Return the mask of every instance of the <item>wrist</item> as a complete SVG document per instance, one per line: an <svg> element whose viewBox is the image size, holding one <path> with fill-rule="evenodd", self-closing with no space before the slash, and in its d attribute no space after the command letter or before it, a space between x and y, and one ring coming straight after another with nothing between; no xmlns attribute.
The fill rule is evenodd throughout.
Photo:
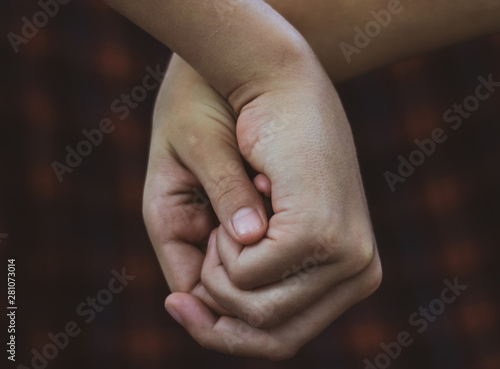
<svg viewBox="0 0 500 369"><path fill-rule="evenodd" d="M254 67L255 72L250 75L245 79L237 81L228 92L225 97L235 112L239 114L242 108L252 101L261 96L270 92L287 88L301 89L307 86L321 84L331 82L316 56L305 40L299 35L291 35L289 34L280 39L274 36L274 43L280 46L272 48L272 54L262 62Z"/></svg>

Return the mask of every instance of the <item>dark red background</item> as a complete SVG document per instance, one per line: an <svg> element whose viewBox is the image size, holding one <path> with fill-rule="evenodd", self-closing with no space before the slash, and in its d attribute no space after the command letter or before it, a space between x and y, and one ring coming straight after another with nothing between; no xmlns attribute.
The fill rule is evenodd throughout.
<svg viewBox="0 0 500 369"><path fill-rule="evenodd" d="M61 7L60 12L16 55L5 36L0 51L2 61L0 159L0 232L9 235L1 245L3 269L9 256L17 259L17 364L31 365L31 349L41 350L48 342L47 333L61 331L69 320L76 321L83 330L46 368L254 368L364 368L363 359L375 360L382 342L388 343L405 329L416 341L391 363L391 368L426 368L495 369L500 367L498 269L500 238L499 234L500 90L494 94L454 132L441 117L445 111L474 92L479 75L500 81L500 36L489 37L384 68L338 87L355 135L367 195L384 269L384 280L380 289L371 297L351 309L289 361L280 363L226 356L202 349L162 309L168 291L142 221L141 204L154 99L154 92L122 122L109 108L112 101L142 82L146 66L166 65L170 54L165 47L97 1L74 1ZM384 171L396 171L398 155L408 156L415 147L414 140L428 138L435 127L443 127L450 137L392 194L383 178ZM81 130L96 128L102 118L111 118L117 128L60 184L51 167L52 161L64 161L66 145L74 146L83 138ZM444 280L456 278L470 287L421 334L407 322L411 314L440 296ZM137 278L88 324L75 312L78 305L107 286L112 270L124 268ZM35 2L6 2L0 16L3 33L20 33L22 16L31 17L39 8ZM15 367L3 357L7 367Z"/></svg>

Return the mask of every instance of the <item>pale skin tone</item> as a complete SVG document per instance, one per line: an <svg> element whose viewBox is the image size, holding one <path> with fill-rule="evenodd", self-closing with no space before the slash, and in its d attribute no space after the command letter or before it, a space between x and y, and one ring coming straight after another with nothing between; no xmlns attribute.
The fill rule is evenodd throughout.
<svg viewBox="0 0 500 369"><path fill-rule="evenodd" d="M378 12L388 9L389 0L267 0L270 4L301 32L318 56L327 73L334 82L343 82L373 69L431 51L476 38L500 32L500 2L493 0L476 1L472 0L400 0L398 9L402 7L402 11L396 15L392 15L390 23L358 54L351 54L352 62L348 63L339 45L344 41L354 46L355 26L365 30L366 24L374 19L371 11Z"/></svg>
<svg viewBox="0 0 500 369"><path fill-rule="evenodd" d="M237 6L223 14L222 22L210 2L180 1L126 1L112 0L111 4L180 54L189 64L175 55L159 94L155 112L149 165L144 197L144 214L149 233L172 294L166 299L166 307L204 347L232 354L282 359L292 355L348 308L374 291L380 283L381 271L361 182L351 132L334 89L307 43L311 45L331 79L341 81L390 62L467 39L498 31L498 6L494 2L446 1L404 3L405 8L374 41L348 64L338 46L343 40L352 44L354 26L363 26L370 18L369 10L385 9L387 2L374 0L369 7L363 1L306 1L268 1L271 5L304 35L305 39L272 9L257 1L229 1ZM260 223L239 234L233 218L238 210L253 208ZM270 197L274 211L268 221L260 191ZM260 174L252 182L243 167L243 159ZM207 194L215 213L203 202L203 189ZM250 58L245 48L252 50Z"/></svg>
<svg viewBox="0 0 500 369"><path fill-rule="evenodd" d="M180 313L183 324L193 337L206 347L229 353L279 359L288 357L322 330L351 305L373 292L380 282L380 263L372 242L365 245L360 241L372 235L355 158L346 157L345 152L352 144L345 118L340 112L329 112L328 107L322 109L330 115L336 115L342 128L331 134L326 127L323 132L307 132L309 125L291 130L286 126L276 131L269 141L263 143L256 156L272 157L279 135L298 143L309 135L329 136L329 140L336 142L331 149L340 151L331 155L342 159L336 163L338 179L327 178L339 189L316 187L311 197L303 188L300 198L280 197L291 178L301 177L301 173L320 168L323 177L328 171L320 160L311 168L299 156L289 173L284 173L287 183L283 185L274 177L272 161L259 165L271 180L271 191L264 177L255 178L255 185L272 197L274 211L265 238L247 248L233 241L224 227L219 227L212 238L206 256L197 246L205 242L216 220L210 208L199 207L192 188L211 187L211 183L223 183L219 193L224 193L234 183L240 183L247 177L245 171L232 164L239 161L235 132L239 130L227 103L189 65L175 57L160 93L155 115L150 164L145 193L145 219L159 259L171 289L178 292L169 296L165 304ZM339 209L343 217L341 240L335 238L339 234L322 225L323 217L328 222L338 216L318 214L321 201L331 203L326 210ZM294 158L292 151L301 150L299 146L286 151L279 163L287 163ZM290 107L300 104L286 102L290 117L300 115ZM304 266L310 270L291 278L291 273ZM328 149L319 142L313 148L320 146L323 155L328 155ZM303 185L310 190L314 188L315 179ZM186 137L195 138L195 146L185 142ZM299 97L302 101L309 98L307 93ZM241 193L237 191L232 196L241 199ZM304 182L315 174L306 174ZM311 209L305 204L316 202ZM313 115L314 111L306 110L307 115ZM205 180L211 174L215 179Z"/></svg>

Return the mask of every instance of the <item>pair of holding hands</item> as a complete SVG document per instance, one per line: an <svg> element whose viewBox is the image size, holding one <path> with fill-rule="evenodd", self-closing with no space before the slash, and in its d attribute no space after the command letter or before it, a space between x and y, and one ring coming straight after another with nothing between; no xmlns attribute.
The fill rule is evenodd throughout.
<svg viewBox="0 0 500 369"><path fill-rule="evenodd" d="M296 77L271 83L268 92L240 105L238 112L183 60L175 54L160 90L155 109L149 164L144 194L144 216L148 231L172 294L165 300L168 311L203 347L231 354L262 357L278 360L290 357L302 346L318 334L349 307L371 294L381 283L381 268L365 199L351 131L335 89L320 67L308 74L297 73ZM252 182L244 165L259 173ZM266 211L266 202L272 203L272 211Z"/></svg>
<svg viewBox="0 0 500 369"><path fill-rule="evenodd" d="M172 294L166 300L166 308L202 346L228 353L279 359L289 357L327 326L345 310L374 291L381 282L381 269L365 200L351 131L336 92L318 59L337 82L390 63L478 37L499 32L500 1L461 1L415 2L412 7L385 1L365 2L318 0L225 0L209 1L187 0L103 0L190 63L174 56L158 97L154 119L149 166L144 195L144 215L148 231ZM356 42L355 25L365 29L374 21L389 23L370 48L364 48L362 57L350 41Z"/></svg>

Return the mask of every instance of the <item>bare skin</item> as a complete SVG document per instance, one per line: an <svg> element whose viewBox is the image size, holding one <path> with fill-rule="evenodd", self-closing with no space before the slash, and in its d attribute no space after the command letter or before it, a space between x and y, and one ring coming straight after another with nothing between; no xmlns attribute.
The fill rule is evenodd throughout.
<svg viewBox="0 0 500 369"><path fill-rule="evenodd" d="M331 104L336 98L329 86L319 96L303 86L298 97L295 88L280 90L276 96L269 94L263 104L257 100L243 110L237 121L229 106L187 63L176 57L172 62L158 97L154 119L150 161L144 196L144 214L149 233L173 294L166 299L166 306L197 341L205 347L228 353L282 359L290 356L327 326L345 310L374 291L379 286L381 275L380 262L374 241L349 127L339 105ZM252 198L241 192L241 184L249 179L241 163L241 156L262 174L254 178L255 188L271 196L273 211L265 237L249 246L236 242L223 225L213 232L205 255L202 247L219 218L230 215L220 210L216 218L210 207L200 207L196 197L205 188L215 208L219 203L245 201L248 206L255 206ZM274 112L267 109L269 98L277 112L286 108L285 120L268 131ZM311 108L317 100L323 101L324 106ZM282 145L286 141L297 145Z"/></svg>
<svg viewBox="0 0 500 369"><path fill-rule="evenodd" d="M204 78L178 57L174 58L158 97L144 201L144 214L149 233L170 287L175 292L167 298L166 307L203 346L228 353L282 359L290 356L327 326L341 313L377 289L381 276L380 264L372 233L350 131L337 96L304 40L278 16L258 2L226 1L234 6L221 14L197 3L172 1L160 3L110 0L113 5L182 55ZM498 30L498 6L494 2L448 1L404 3L405 10L393 16L391 23L359 54L352 54L352 63L347 63L339 42L353 43L353 26L363 27L371 18L369 11L387 9L387 1L374 1L367 9L365 2L308 1L304 8L303 1L268 1L277 10L302 33L333 80L341 81L390 62ZM242 235L237 232L231 217L243 208L253 208L262 222ZM259 191L271 196L274 212L268 223ZM244 169L242 158L261 174L251 182ZM201 190L206 191L215 212L199 203ZM206 255L203 248L211 234ZM249 58L242 47L253 51ZM195 31L185 31L188 23ZM220 220L221 226L211 233ZM167 18L174 13L178 19Z"/></svg>
<svg viewBox="0 0 500 369"><path fill-rule="evenodd" d="M399 1L377 0L368 1L360 0L268 0L267 2L297 28L312 47L333 82L341 82L355 77L373 69L441 48L500 32L500 2L493 0L476 1L472 0L403 0ZM351 63L348 63L340 45L343 41L354 46L355 26L365 31L366 23L375 20L371 12L387 11L389 3L399 3L398 9L402 9L400 13L391 15L391 20L365 48L360 48L360 53L351 55Z"/></svg>
<svg viewBox="0 0 500 369"><path fill-rule="evenodd" d="M315 52L328 74L334 82L344 81L381 66L472 39L500 32L500 2L493 0L423 0L415 1L373 0L369 2L361 0L266 0L270 5L301 33ZM215 66L220 66L220 59L229 48L226 41L219 48L205 42L205 35L220 34L220 29L216 25L220 23L227 27L227 22L231 20L232 10L248 2L243 0L221 0L209 2L206 18L196 20L200 26L199 33L190 39L186 36L194 34L182 28L180 22L173 22L178 16L173 6L163 12L159 10L158 2L146 1L104 0L109 4L156 37L177 52L205 78L213 83L204 70L199 68L199 63L210 64L216 58ZM364 30L367 23L374 19L371 13L387 10L390 3L397 3L402 10L399 14L391 16L391 20L361 53L352 55L352 62L348 63L339 45L344 41L354 46L355 26ZM206 44L206 48L199 48L201 54L207 49L219 50L222 54L195 62L176 47L181 42L186 43L181 47L196 49L201 44ZM199 4L195 0L187 1L184 9L199 8ZM180 39L176 44L171 41L177 37ZM165 4L178 3L174 1L164 1ZM255 33L255 29L251 29L250 35ZM192 41L197 36L199 41ZM224 20L220 21L221 13Z"/></svg>

